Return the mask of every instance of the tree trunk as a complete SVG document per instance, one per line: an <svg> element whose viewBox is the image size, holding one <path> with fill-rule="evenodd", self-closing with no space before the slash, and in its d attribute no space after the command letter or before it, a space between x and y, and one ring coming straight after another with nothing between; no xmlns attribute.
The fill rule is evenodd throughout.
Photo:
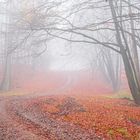
<svg viewBox="0 0 140 140"><path fill-rule="evenodd" d="M122 42L123 42L122 39L122 35L124 40L125 39L123 32L122 28L120 32L120 27L117 17L113 2L112 0L109 0L109 4L111 11L114 22L114 24L116 32L116 38L118 45L119 43L121 55L124 63L125 69L126 74L128 82L132 96L136 104L140 105L140 85L137 79L136 68L137 67L133 66L133 61L131 56L130 55L130 51L128 47L129 46L124 46ZM127 40L125 40L124 41L125 42Z"/></svg>
<svg viewBox="0 0 140 140"><path fill-rule="evenodd" d="M112 55L110 50L104 50L106 49L102 50L102 57L101 57L102 59L100 63L101 66L102 64L102 68L101 69L104 75L104 76L106 79L111 85L113 92L117 92L119 90L120 86L120 81L119 74L120 66L119 62L120 63L118 59L120 58L117 56L114 64L113 63L112 58L113 60L113 55Z"/></svg>
<svg viewBox="0 0 140 140"><path fill-rule="evenodd" d="M7 55L5 59L5 61L4 72L3 77L0 88L2 91L8 91L10 89L11 83L11 54L9 55Z"/></svg>
<svg viewBox="0 0 140 140"><path fill-rule="evenodd" d="M140 105L140 91L138 87L137 86L136 81L135 83L135 78L134 78L132 69L130 67L130 63L126 54L124 54L122 55L125 68L126 76L127 76L128 82L132 96L136 104Z"/></svg>
<svg viewBox="0 0 140 140"><path fill-rule="evenodd" d="M140 77L139 62L139 58L138 54L137 45L135 37L136 34L134 29L135 27L133 19L132 14L131 6L129 6L130 21L132 35L131 40L132 38L132 56L133 58L136 71L136 74L138 79L139 85L140 83Z"/></svg>

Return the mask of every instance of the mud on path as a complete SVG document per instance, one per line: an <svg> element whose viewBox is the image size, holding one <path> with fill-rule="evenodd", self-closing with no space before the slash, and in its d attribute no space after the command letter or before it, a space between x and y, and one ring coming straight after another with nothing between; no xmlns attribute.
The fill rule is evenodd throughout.
<svg viewBox="0 0 140 140"><path fill-rule="evenodd" d="M30 100L37 98L38 97L28 96L27 95L23 97L13 96L15 97L0 97L0 140L99 140L102 138L97 137L94 132L90 132L81 128L80 127L73 124L71 124L67 122L63 122L59 120L54 119L48 112L44 113L41 110L38 105L38 104L33 105L35 106L26 106L26 102L30 103Z"/></svg>

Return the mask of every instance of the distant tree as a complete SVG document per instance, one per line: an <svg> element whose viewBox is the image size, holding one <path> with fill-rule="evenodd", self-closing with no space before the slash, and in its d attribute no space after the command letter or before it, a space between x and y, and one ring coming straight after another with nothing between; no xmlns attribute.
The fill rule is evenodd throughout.
<svg viewBox="0 0 140 140"><path fill-rule="evenodd" d="M43 27L54 27L58 24L58 20L56 17L57 10L59 6L63 2L52 2L51 0L43 1L45 0L40 1L36 0L32 1L19 1L15 0L11 1L10 0L3 2L3 14L2 18L4 19L4 31L2 31L5 36L3 36L4 42L3 47L0 48L3 53L4 62L3 65L4 66L3 71L3 75L0 87L1 90L6 91L10 89L11 87L11 75L13 64L19 62L19 61L23 63L28 61L28 64L34 65L35 63L36 58L42 54L47 50L47 42L53 37L48 37L47 32L42 30L42 31L37 28ZM36 30L33 30L33 28L36 28ZM29 59L26 61L24 60Z"/></svg>
<svg viewBox="0 0 140 140"><path fill-rule="evenodd" d="M100 70L101 70L103 74L106 79L111 85L114 92L115 92L119 91L121 82L121 76L120 78L121 73L120 75L121 71L121 63L120 56L114 52L113 52L110 50L106 49L102 49L100 54L99 61Z"/></svg>
<svg viewBox="0 0 140 140"><path fill-rule="evenodd" d="M84 0L79 2L77 2L73 7L73 12L71 12L71 15L77 15L82 11L86 12L90 11L89 10L94 12L95 13L97 9L101 11L102 13L102 19L101 17L93 19L94 22L90 22L86 24L81 22L81 24L77 23L76 19L74 22L68 18L67 17L65 21L69 20L68 24L69 26L61 28L52 28L52 30L56 30L61 32L58 36L57 32L53 33L48 32L51 36L56 37L69 41L82 43L81 42L92 44L95 46L99 44L120 54L122 58L124 65L125 70L131 92L134 99L135 103L140 105L140 88L139 77L140 79L139 72L139 67L138 48L140 39L138 31L139 31L139 24L138 24L140 21L139 14L140 9L135 3L139 2L137 0L132 2L128 0L109 0L105 2L97 0ZM109 41L103 38L100 34L105 34L110 36L114 35L113 40ZM80 37L70 38L66 35L68 33L72 33L78 36ZM102 12L107 11L109 12L106 15ZM88 19L90 20L93 18L91 17ZM44 30L48 30L45 27Z"/></svg>

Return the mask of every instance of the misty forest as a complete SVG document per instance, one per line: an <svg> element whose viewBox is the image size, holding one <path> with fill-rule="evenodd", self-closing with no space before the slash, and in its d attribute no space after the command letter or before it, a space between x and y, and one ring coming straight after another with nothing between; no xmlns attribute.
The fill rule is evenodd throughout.
<svg viewBox="0 0 140 140"><path fill-rule="evenodd" d="M140 140L140 0L0 0L0 140Z"/></svg>

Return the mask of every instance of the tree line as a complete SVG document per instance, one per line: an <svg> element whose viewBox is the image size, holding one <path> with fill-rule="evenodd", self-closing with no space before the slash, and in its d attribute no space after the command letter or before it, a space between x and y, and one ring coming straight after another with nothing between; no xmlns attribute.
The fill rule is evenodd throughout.
<svg viewBox="0 0 140 140"><path fill-rule="evenodd" d="M13 61L13 57L21 57L21 53L24 54L22 57L28 57L33 58L40 55L47 50L47 43L51 40L57 38L62 39L69 42L76 43L90 44L94 48L98 48L98 53L99 53L97 61L98 65L102 70L105 76L110 82L114 91L119 90L120 84L120 72L122 65L122 61L128 82L129 87L133 98L136 104L140 104L140 73L139 58L140 36L139 30L140 30L139 24L140 22L140 8L139 1L137 0L132 1L128 0L82 0L76 1L62 0L54 1L50 0L44 1L39 1L35 0L31 2L27 2L29 6L28 8L23 4L16 0L11 1L13 2L8 1L4 3L6 12L4 16L6 20L4 34L3 36L4 40L3 46L4 50L4 63L5 67L3 79L1 85L2 90L9 89L10 85L9 76L10 78L10 68ZM18 4L20 6L15 8Z"/></svg>

